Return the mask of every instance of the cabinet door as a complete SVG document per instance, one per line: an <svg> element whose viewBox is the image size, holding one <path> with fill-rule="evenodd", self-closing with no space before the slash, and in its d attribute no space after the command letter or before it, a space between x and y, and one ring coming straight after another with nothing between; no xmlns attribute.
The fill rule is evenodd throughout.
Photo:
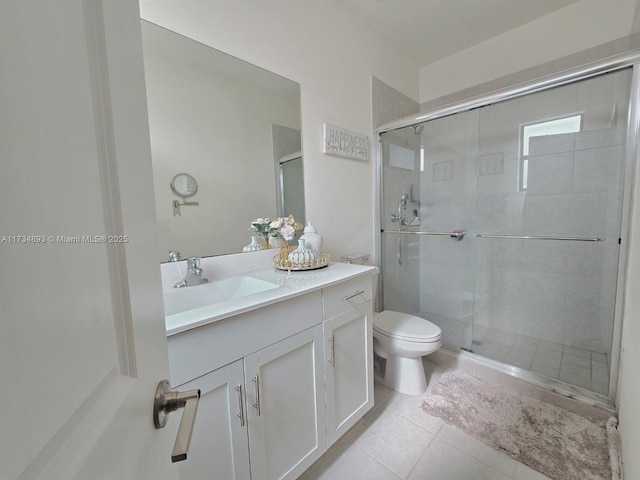
<svg viewBox="0 0 640 480"><path fill-rule="evenodd" d="M188 460L179 464L181 478L192 480L245 480L250 478L248 443L246 417L240 417L241 408L244 404L244 380L242 359L180 386L180 390L201 389L201 395L188 456Z"/></svg>
<svg viewBox="0 0 640 480"><path fill-rule="evenodd" d="M326 451L326 435L323 387L323 369L322 326L318 325L257 352L245 358L245 382L247 386L247 403L251 460L251 480L295 479Z"/></svg>
<svg viewBox="0 0 640 480"><path fill-rule="evenodd" d="M373 364L372 341L372 303L368 302L356 308L350 310L324 322L325 358L327 409L327 433L329 446L333 443L358 421L373 405Z"/></svg>

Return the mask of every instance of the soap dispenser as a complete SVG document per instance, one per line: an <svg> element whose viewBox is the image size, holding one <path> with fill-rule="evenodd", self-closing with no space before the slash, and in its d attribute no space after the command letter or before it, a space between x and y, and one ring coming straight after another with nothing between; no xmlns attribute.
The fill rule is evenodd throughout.
<svg viewBox="0 0 640 480"><path fill-rule="evenodd" d="M307 248L316 252L320 254L320 249L322 245L323 238L317 231L316 227L309 221L304 229L304 234L299 238L305 240L306 249Z"/></svg>

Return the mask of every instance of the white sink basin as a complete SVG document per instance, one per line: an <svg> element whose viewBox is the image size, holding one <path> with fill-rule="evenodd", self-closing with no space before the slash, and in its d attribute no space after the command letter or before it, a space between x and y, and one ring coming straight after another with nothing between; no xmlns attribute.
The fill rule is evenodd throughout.
<svg viewBox="0 0 640 480"><path fill-rule="evenodd" d="M235 299L278 288L279 285L252 277L247 276L243 276L203 284L173 289L172 291L165 292L164 297L165 316L169 316L209 306L211 306Z"/></svg>

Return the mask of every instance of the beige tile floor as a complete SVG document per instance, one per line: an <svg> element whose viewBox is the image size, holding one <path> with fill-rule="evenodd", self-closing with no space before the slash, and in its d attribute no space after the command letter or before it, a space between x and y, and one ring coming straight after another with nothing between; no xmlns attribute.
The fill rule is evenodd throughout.
<svg viewBox="0 0 640 480"><path fill-rule="evenodd" d="M375 406L320 459L299 478L306 480L316 479L329 480L374 480L383 479L396 480L400 479L415 480L550 480L543 475L499 452L457 429L445 424L438 418L427 415L419 407L422 396L410 396L399 394L376 382L375 387ZM433 371L431 381L435 381L441 372Z"/></svg>

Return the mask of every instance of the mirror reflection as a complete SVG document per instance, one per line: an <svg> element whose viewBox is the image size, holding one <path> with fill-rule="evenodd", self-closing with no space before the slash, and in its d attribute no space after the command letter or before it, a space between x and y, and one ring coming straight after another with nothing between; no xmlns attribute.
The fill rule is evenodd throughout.
<svg viewBox="0 0 640 480"><path fill-rule="evenodd" d="M300 90L298 84L151 23L142 20L143 44L159 242L158 259L163 262L168 260L169 251L179 251L183 257L216 255L240 252L251 240L250 224L255 218L294 215L296 221L304 224L304 195L300 127ZM198 181L197 192L189 199L199 203L199 207L183 208L177 214L172 205L176 197L170 185L171 180L180 172L187 172Z"/></svg>

